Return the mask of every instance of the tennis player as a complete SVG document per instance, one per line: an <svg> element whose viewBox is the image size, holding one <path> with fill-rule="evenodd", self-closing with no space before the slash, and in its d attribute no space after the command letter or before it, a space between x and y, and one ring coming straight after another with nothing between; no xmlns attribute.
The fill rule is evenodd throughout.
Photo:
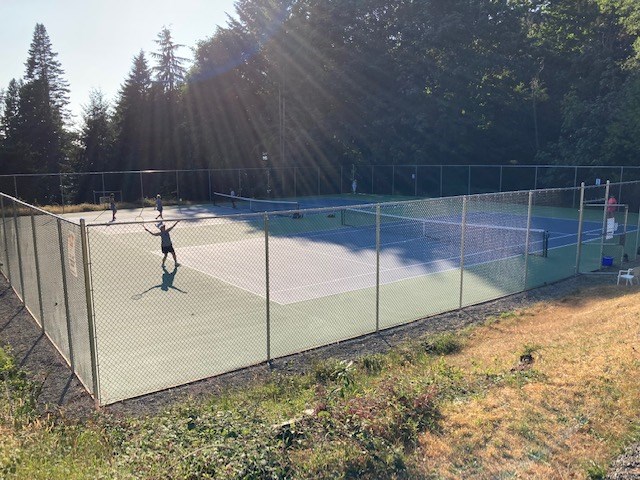
<svg viewBox="0 0 640 480"><path fill-rule="evenodd" d="M232 189L231 188L230 195L232 198L231 197L232 208L236 208L236 202L234 197L236 196L236 192Z"/></svg>
<svg viewBox="0 0 640 480"><path fill-rule="evenodd" d="M616 208L617 203L617 199L613 196L608 199L607 204L607 213L609 218L614 217L617 207Z"/></svg>
<svg viewBox="0 0 640 480"><path fill-rule="evenodd" d="M352 193L355 194L356 194L357 188L357 181L355 178L352 183Z"/></svg>
<svg viewBox="0 0 640 480"><path fill-rule="evenodd" d="M114 194L110 194L110 207L109 207L112 212L112 220L110 221L114 222L116 219L116 215L117 209Z"/></svg>
<svg viewBox="0 0 640 480"><path fill-rule="evenodd" d="M154 218L159 219L157 218L163 219L163 206L161 196L160 194L157 194L156 199L156 210L160 213Z"/></svg>
<svg viewBox="0 0 640 480"><path fill-rule="evenodd" d="M143 228L149 233L154 236L160 236L161 240L161 249L164 256L162 262L162 266L164 267L167 257L168 253L171 253L176 267L180 265L177 261L176 255L169 232L177 225L178 221L176 221L172 226L168 228L162 223L159 226L160 231L156 233L151 231L147 229L146 225L143 224Z"/></svg>

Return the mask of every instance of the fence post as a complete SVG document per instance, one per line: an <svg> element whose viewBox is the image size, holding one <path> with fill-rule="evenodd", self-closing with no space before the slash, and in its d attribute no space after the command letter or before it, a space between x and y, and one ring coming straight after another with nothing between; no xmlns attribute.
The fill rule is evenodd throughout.
<svg viewBox="0 0 640 480"><path fill-rule="evenodd" d="M499 192L502 192L503 176L503 167L501 164L500 168L499 181Z"/></svg>
<svg viewBox="0 0 640 480"><path fill-rule="evenodd" d="M71 370L75 373L75 367L72 342L70 310L69 305L67 283L66 267L65 264L64 247L62 233L61 219L57 219L58 237L60 254L62 281L65 309L67 333L69 348L69 357Z"/></svg>
<svg viewBox="0 0 640 480"><path fill-rule="evenodd" d="M17 179L16 175L13 176L14 184L14 196L15 198L19 198L18 194L17 183Z"/></svg>
<svg viewBox="0 0 640 480"><path fill-rule="evenodd" d="M101 173L102 190L104 192L106 191L105 186L105 181L104 172Z"/></svg>
<svg viewBox="0 0 640 480"><path fill-rule="evenodd" d="M638 213L638 218L636 234L636 242L634 252L634 260L637 259L638 255L638 251L640 236L640 207Z"/></svg>
<svg viewBox="0 0 640 480"><path fill-rule="evenodd" d="M371 194L375 194L374 187L374 167L372 164L371 169Z"/></svg>
<svg viewBox="0 0 640 480"><path fill-rule="evenodd" d="M621 166L620 173L618 198L618 202L616 203L622 203L622 186L623 178L624 168L625 167Z"/></svg>
<svg viewBox="0 0 640 480"><path fill-rule="evenodd" d="M581 249L582 243L583 220L584 208L585 182L582 182L580 188L580 196L579 219L577 237L576 263L575 268L575 273L577 276L580 272ZM574 199L575 197L575 191L574 193Z"/></svg>
<svg viewBox="0 0 640 480"><path fill-rule="evenodd" d="M212 200L212 190L211 177L211 173L210 169L207 169L208 181L208 185L209 201L211 204ZM239 195L241 195L241 192L239 192Z"/></svg>
<svg viewBox="0 0 640 480"><path fill-rule="evenodd" d="M464 267L465 238L467 203L468 197L463 195L462 218L461 228L460 249L460 275L459 298L459 308L462 308L463 302L463 289Z"/></svg>
<svg viewBox="0 0 640 480"><path fill-rule="evenodd" d="M537 190L538 178L538 166L535 166L534 183L534 190Z"/></svg>
<svg viewBox="0 0 640 480"><path fill-rule="evenodd" d="M440 192L439 196L442 197L443 195L443 167L444 166L440 165L440 182L439 189L440 187Z"/></svg>
<svg viewBox="0 0 640 480"><path fill-rule="evenodd" d="M574 169L574 182L573 186L574 190L573 192L572 207L575 208L575 190L578 187L577 182L578 169L576 166ZM581 185L581 192L583 196L584 193L584 182L582 182ZM580 207L580 209L582 209L582 205L584 198L582 197Z"/></svg>
<svg viewBox="0 0 640 480"><path fill-rule="evenodd" d="M36 274L36 279L37 285L40 315L40 321L42 330L45 331L45 325L44 310L42 298L41 278L40 271L39 259L37 243L37 237L35 221L34 216L32 211L31 216L31 221L32 231L34 250L34 255Z"/></svg>
<svg viewBox="0 0 640 480"><path fill-rule="evenodd" d="M267 356L267 362L271 362L271 336L270 313L270 305L269 264L269 217L267 212L264 215L265 246L265 271L266 275L265 282L266 287L265 291L266 301L266 316Z"/></svg>
<svg viewBox="0 0 640 480"><path fill-rule="evenodd" d="M525 251L525 255L524 276L523 283L524 287L523 290L527 290L528 266L529 255L530 239L530 234L532 213L533 197L533 191L530 190L528 194L528 203L527 224L526 228Z"/></svg>
<svg viewBox="0 0 640 480"><path fill-rule="evenodd" d="M393 165L392 168L392 188L391 195L393 196L395 193L395 165Z"/></svg>
<svg viewBox="0 0 640 480"><path fill-rule="evenodd" d="M470 195L471 195L471 165L468 165L468 182L467 194Z"/></svg>
<svg viewBox="0 0 640 480"><path fill-rule="evenodd" d="M180 195L179 178L179 172L177 169L175 173L176 175L176 199L179 205L180 205L181 201Z"/></svg>
<svg viewBox="0 0 640 480"><path fill-rule="evenodd" d="M376 206L376 306L376 310L375 314L376 318L376 332L379 332L379 316L380 294L380 206L378 203Z"/></svg>
<svg viewBox="0 0 640 480"><path fill-rule="evenodd" d="M622 236L623 241L621 243L622 247L621 251L620 264L621 266L624 260L626 240L627 232L627 228L628 216L629 206L625 204L624 221L624 228Z"/></svg>
<svg viewBox="0 0 640 480"><path fill-rule="evenodd" d="M141 203L144 208L144 197L143 178L143 174L141 170L139 173L140 180L141 194Z"/></svg>
<svg viewBox="0 0 640 480"><path fill-rule="evenodd" d="M89 341L91 359L92 383L95 405L97 409L100 405L101 401L100 396L98 376L98 361L93 310L93 299L91 287L90 268L90 261L89 257L87 229L85 219L80 219L81 238L81 242L83 265L85 284L85 297L86 299Z"/></svg>
<svg viewBox="0 0 640 480"><path fill-rule="evenodd" d="M2 211L2 217L4 240L4 244L5 258L7 266L7 278L10 285L12 285L11 279L11 275L10 260L8 249L8 241L6 227L6 221L4 203L4 196L0 195L0 208Z"/></svg>
<svg viewBox="0 0 640 480"><path fill-rule="evenodd" d="M14 200L13 205L13 213L15 233L17 253L18 259L18 264L20 276L20 283L22 299L23 304L26 305L24 285L24 277L21 253L20 243L19 230L17 218L17 212L16 203Z"/></svg>
<svg viewBox="0 0 640 480"><path fill-rule="evenodd" d="M414 196L417 197L418 195L418 167L416 164L415 168L414 179Z"/></svg>
<svg viewBox="0 0 640 480"><path fill-rule="evenodd" d="M604 243L607 231L607 205L609 197L610 189L610 182L611 181L607 180L605 189L605 193L603 209L603 216L601 238L600 251L599 264L599 268L603 267L602 266L602 258L604 251Z"/></svg>
<svg viewBox="0 0 640 480"><path fill-rule="evenodd" d="M65 203L64 198L64 194L63 175L61 174L59 174L59 183L61 195L61 201L62 211L64 215L64 207Z"/></svg>

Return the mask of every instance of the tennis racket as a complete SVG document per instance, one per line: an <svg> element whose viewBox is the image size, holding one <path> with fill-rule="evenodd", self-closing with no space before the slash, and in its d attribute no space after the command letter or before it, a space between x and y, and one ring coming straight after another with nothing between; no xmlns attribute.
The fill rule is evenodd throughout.
<svg viewBox="0 0 640 480"><path fill-rule="evenodd" d="M102 210L100 214L99 214L93 219L93 223L94 223L99 219L102 214L108 210L110 210L106 208Z"/></svg>

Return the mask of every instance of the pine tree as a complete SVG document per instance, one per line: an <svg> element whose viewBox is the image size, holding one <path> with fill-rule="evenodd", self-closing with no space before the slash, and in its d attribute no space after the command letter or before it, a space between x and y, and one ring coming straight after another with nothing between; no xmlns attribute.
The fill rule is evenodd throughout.
<svg viewBox="0 0 640 480"><path fill-rule="evenodd" d="M184 47L184 45L174 43L169 29L165 26L158 35L158 37L155 41L159 48L159 52L152 52L151 55L157 62L153 69L155 80L161 87L164 92L175 92L184 81L187 70L183 66L187 59L176 55L177 50Z"/></svg>
<svg viewBox="0 0 640 480"><path fill-rule="evenodd" d="M16 136L21 145L24 169L28 171L45 172L57 172L67 161L70 145L69 138L64 128L64 121L70 117L67 110L68 102L68 84L63 77L64 72L56 59L57 53L53 52L51 44L44 25L37 23L34 33L27 61L24 82L20 90L18 110L18 125Z"/></svg>
<svg viewBox="0 0 640 480"><path fill-rule="evenodd" d="M46 30L43 24L36 24L32 42L29 51L29 56L25 64L26 68L25 83L38 82L38 86L42 89L41 94L47 101L47 105L56 111L55 113L64 119L68 118L68 112L66 111L69 101L68 97L69 89L68 82L63 78L64 72L60 63L56 58L58 54L52 51L52 45Z"/></svg>
<svg viewBox="0 0 640 480"><path fill-rule="evenodd" d="M151 75L144 52L142 51L134 58L132 68L127 78L121 87L117 102L114 121L116 138L115 155L116 160L112 166L111 170L135 170L149 167L150 147L151 107L150 94L152 84Z"/></svg>
<svg viewBox="0 0 640 480"><path fill-rule="evenodd" d="M109 103L105 99L103 93L99 90L91 90L90 95L89 104L84 107L83 116L83 124L81 129L80 140L82 147L82 151L81 160L78 166L78 170L89 171L104 171L109 169L110 159L113 152L113 133L112 122Z"/></svg>
<svg viewBox="0 0 640 480"><path fill-rule="evenodd" d="M12 79L3 95L3 102L2 115L0 118L0 172L5 173L14 173L18 171L19 161L19 152L17 136L19 113L18 111L20 90L22 86L22 82Z"/></svg>
<svg viewBox="0 0 640 480"><path fill-rule="evenodd" d="M154 110L153 140L152 145L154 152L154 168L181 168L185 166L184 146L186 137L181 105L181 87L184 82L186 71L183 65L187 59L177 55L178 49L184 46L174 43L169 29L164 26L155 42L159 46L159 51L150 53L157 63L153 68L154 76L153 98Z"/></svg>

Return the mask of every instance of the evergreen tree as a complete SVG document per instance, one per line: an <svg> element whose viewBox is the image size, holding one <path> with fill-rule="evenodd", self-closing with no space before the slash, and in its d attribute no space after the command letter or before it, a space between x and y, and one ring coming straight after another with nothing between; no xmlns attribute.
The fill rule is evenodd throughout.
<svg viewBox="0 0 640 480"><path fill-rule="evenodd" d="M152 69L154 76L154 86L152 91L153 115L152 147L154 154L154 163L153 168L170 169L184 167L187 162L184 146L186 142L185 127L183 119L181 104L181 87L184 82L186 71L183 65L187 59L177 55L177 51L184 46L174 43L169 29L164 26L155 42L160 50L150 53L156 62Z"/></svg>
<svg viewBox="0 0 640 480"><path fill-rule="evenodd" d="M116 141L115 150L116 154L111 170L135 170L143 168L150 168L151 89L152 84L151 75L144 52L142 50L133 60L133 65L128 77L121 87L118 98L114 118Z"/></svg>
<svg viewBox="0 0 640 480"><path fill-rule="evenodd" d="M83 118L83 124L81 128L80 138L81 148L81 155L77 170L82 171L107 171L110 167L110 162L113 155L113 143L114 143L112 122L109 103L105 99L100 90L92 90L90 93L89 104L84 107Z"/></svg>
<svg viewBox="0 0 640 480"><path fill-rule="evenodd" d="M20 164L19 159L18 131L19 111L19 98L21 86L21 82L12 79L3 95L3 102L2 115L0 118L0 173L18 173Z"/></svg>
<svg viewBox="0 0 640 480"><path fill-rule="evenodd" d="M21 147L25 171L55 172L68 162L70 142L64 128L64 120L70 116L67 111L69 86L63 77L64 72L56 58L58 53L54 53L44 25L37 23L26 63L26 71L23 84L20 90L18 110L18 124L16 135Z"/></svg>
<svg viewBox="0 0 640 480"><path fill-rule="evenodd" d="M177 55L177 51L185 46L183 45L174 43L170 31L167 27L163 27L155 41L160 51L151 53L152 57L156 60L156 64L153 68L155 82L159 84L163 92L175 92L184 81L187 70L183 66L187 59Z"/></svg>

